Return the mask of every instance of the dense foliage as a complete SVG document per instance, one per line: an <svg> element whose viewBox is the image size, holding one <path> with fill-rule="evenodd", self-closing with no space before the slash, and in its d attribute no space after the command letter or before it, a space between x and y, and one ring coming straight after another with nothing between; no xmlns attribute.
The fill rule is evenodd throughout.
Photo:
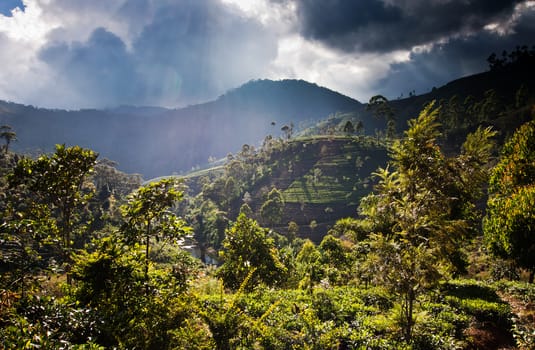
<svg viewBox="0 0 535 350"><path fill-rule="evenodd" d="M532 121L523 125L503 147L500 161L493 170L489 185L490 197L488 201L488 214L484 223L484 230L492 252L500 256L514 260L517 265L529 270L529 281L533 282L535 271L535 122Z"/></svg>
<svg viewBox="0 0 535 350"><path fill-rule="evenodd" d="M13 153L8 146L17 137L9 127L4 127L6 143L1 153L0 202L0 347L7 349L475 349L514 347L531 349L534 341L535 285L524 282L533 277L533 227L534 121L526 123L507 140L494 167L496 133L487 125L469 124L458 126L468 119L444 109L454 105L428 103L399 138L396 133L394 112L386 99L377 96L372 107L387 120L386 140L359 134L358 121L345 116L328 119L334 127L329 135L295 136L291 125L284 129L284 138L266 137L260 149L245 144L239 153L228 156L224 164L181 180L171 177L142 184L139 176L120 173L109 160L97 160L97 153L80 147L58 146L53 154L31 158ZM452 134L459 136L464 129L463 142L456 149L447 143ZM515 281L497 278L499 270L509 269ZM340 219L342 205L352 208L354 216ZM489 195L486 209L482 199L488 186ZM486 211L483 240L482 211ZM518 110L525 118L525 104ZM316 211L302 209L315 206Z"/></svg>

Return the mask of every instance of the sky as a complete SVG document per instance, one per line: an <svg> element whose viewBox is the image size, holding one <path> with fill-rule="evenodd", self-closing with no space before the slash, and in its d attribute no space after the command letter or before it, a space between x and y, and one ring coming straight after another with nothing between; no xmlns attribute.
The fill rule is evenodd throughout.
<svg viewBox="0 0 535 350"><path fill-rule="evenodd" d="M253 79L303 79L339 92L363 102L379 93L391 99L408 96L410 92L421 94L457 78L487 70L486 58L493 52L512 51L519 45L535 46L535 1L490 0L92 0L0 0L0 99L39 107L69 109L113 107L123 105L178 107L209 101Z"/></svg>

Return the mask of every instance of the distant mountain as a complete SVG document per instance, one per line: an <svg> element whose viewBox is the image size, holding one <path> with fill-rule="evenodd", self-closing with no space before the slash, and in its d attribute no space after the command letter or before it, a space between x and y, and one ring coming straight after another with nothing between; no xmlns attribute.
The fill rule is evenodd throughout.
<svg viewBox="0 0 535 350"><path fill-rule="evenodd" d="M71 111L43 109L0 101L0 124L10 124L16 132L19 141L12 148L19 151L51 151L56 143L75 144L93 149L102 156L117 161L121 170L132 173L140 173L146 178L186 172L207 163L209 157L218 159L238 150L245 144L256 146L268 135L279 136L284 125L294 125L295 130L314 125L320 120L325 120L330 115L352 114L352 119L362 121L364 133L373 135L376 130L385 128L385 121L373 118L364 104L334 91L300 80L255 80L229 91L214 101L178 109L124 106L112 109ZM531 57L528 63L510 65L453 81L426 94L390 101L395 112L398 131L405 129L407 120L416 117L424 105L432 100L447 100L456 94L462 102L468 95L479 101L489 89L494 89L503 103L512 104L520 87L524 86L532 94L535 90L535 70L531 69L533 64ZM514 128L516 124L502 118L496 128Z"/></svg>
<svg viewBox="0 0 535 350"><path fill-rule="evenodd" d="M56 143L75 144L93 149L106 157L118 162L122 171L140 173L146 178L191 170L193 167L207 163L209 157L221 158L230 152L236 152L244 144L258 145L268 133L278 137L282 125L311 123L337 112L364 111L364 105L355 100L328 89L300 80L256 80L228 92L214 101L174 110L154 107L136 107L124 106L112 109L71 111L43 109L6 102L0 102L0 123L11 125L17 133L18 141L13 148L20 151L51 151Z"/></svg>

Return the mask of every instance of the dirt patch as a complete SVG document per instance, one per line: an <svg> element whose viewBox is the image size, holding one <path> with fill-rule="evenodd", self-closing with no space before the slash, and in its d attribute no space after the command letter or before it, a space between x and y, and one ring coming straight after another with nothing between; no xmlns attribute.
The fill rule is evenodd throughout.
<svg viewBox="0 0 535 350"><path fill-rule="evenodd" d="M497 294L501 297L500 298L509 304L511 308L511 311L514 315L513 320L514 324L513 328L516 330L515 334L517 338L518 349L525 350L530 350L535 349L535 303L523 300L513 295L501 292Z"/></svg>
<svg viewBox="0 0 535 350"><path fill-rule="evenodd" d="M469 345L467 349L474 350L489 349L511 350L516 348L511 334L505 330L488 323L475 322L464 332L469 341Z"/></svg>

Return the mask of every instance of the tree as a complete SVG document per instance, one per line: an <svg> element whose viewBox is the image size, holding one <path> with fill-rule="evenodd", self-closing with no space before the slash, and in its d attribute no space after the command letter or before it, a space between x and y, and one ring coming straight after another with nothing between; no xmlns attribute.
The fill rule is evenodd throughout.
<svg viewBox="0 0 535 350"><path fill-rule="evenodd" d="M342 240L331 235L327 234L320 243L319 250L322 256L321 261L327 273L330 283L347 283L349 272L352 268L349 257L350 247L342 241Z"/></svg>
<svg viewBox="0 0 535 350"><path fill-rule="evenodd" d="M192 227L193 237L195 240L200 251L200 260L207 263L207 253L209 252L209 248L219 249L225 235L225 231L228 227L228 222L227 213L219 209L219 208L211 199L206 199L201 195L193 199L192 207L187 215L187 220Z"/></svg>
<svg viewBox="0 0 535 350"><path fill-rule="evenodd" d="M273 228L273 225L281 220L284 210L284 200L281 193L278 189L274 188L268 193L267 199L262 206L260 210L260 213L263 219Z"/></svg>
<svg viewBox="0 0 535 350"><path fill-rule="evenodd" d="M424 243L416 245L409 241L401 239L397 236L387 236L380 234L373 234L370 241L371 247L371 252L364 264L364 269L374 282L382 284L399 297L400 307L399 323L401 327L403 337L407 342L411 342L413 329L415 321L413 316L416 302L419 294L426 289L434 287L441 276L441 267L434 249Z"/></svg>
<svg viewBox="0 0 535 350"><path fill-rule="evenodd" d="M318 224L316 220L314 219L310 221L309 226L311 234L314 234L315 229L318 227Z"/></svg>
<svg viewBox="0 0 535 350"><path fill-rule="evenodd" d="M294 126L293 123L290 123L290 125L283 125L285 126L281 127L281 131L285 134L284 135L285 140L290 140L293 134L293 130Z"/></svg>
<svg viewBox="0 0 535 350"><path fill-rule="evenodd" d="M72 244L71 237L73 233L74 226L81 220L80 211L93 193L90 187L84 187L88 175L92 171L98 155L91 150L75 146L67 148L63 145L56 145L56 152L51 156L44 155L35 160L28 158L22 158L9 176L10 188L18 187L20 191L27 191L26 213L21 213L22 217L33 217L32 209L47 207L48 213L41 210L40 214L54 218L60 239L64 260L68 261ZM50 226L50 234L55 235L54 229Z"/></svg>
<svg viewBox="0 0 535 350"><path fill-rule="evenodd" d="M294 221L290 221L288 224L287 233L287 237L290 244L292 244L295 239L296 239L299 232L299 228L298 224Z"/></svg>
<svg viewBox="0 0 535 350"><path fill-rule="evenodd" d="M226 200L230 203L233 200L240 195L240 191L236 180L232 176L228 176L225 182L224 188L224 192Z"/></svg>
<svg viewBox="0 0 535 350"><path fill-rule="evenodd" d="M267 237L265 228L260 227L256 221L247 217L244 213L241 213L232 227L226 231L226 237L223 242L223 250L220 254L223 263L217 272L217 275L222 278L225 286L234 290L238 288L245 279L251 270L255 269L251 285L256 285L261 282L271 286L282 282L286 272L286 268L281 262L279 257L272 238Z"/></svg>
<svg viewBox="0 0 535 350"><path fill-rule="evenodd" d="M386 122L387 128L387 136L392 139L395 135L395 116L394 109L391 107L387 98L381 95L376 95L371 97L365 109L372 111L374 116L378 119L384 119Z"/></svg>
<svg viewBox="0 0 535 350"><path fill-rule="evenodd" d="M239 213L242 214L242 213L248 217L252 217L253 213L252 209L251 208L248 204L244 203L240 208Z"/></svg>
<svg viewBox="0 0 535 350"><path fill-rule="evenodd" d="M173 178L168 178L143 186L129 196L128 201L121 209L125 220L122 230L130 243L144 244L145 248L145 280L148 281L149 259L150 239L154 238L158 240L162 239L177 238L186 234L190 231L183 220L170 210L172 206L183 198L183 193L181 190L181 182Z"/></svg>
<svg viewBox="0 0 535 350"><path fill-rule="evenodd" d="M7 155L8 152L10 143L17 140L16 135L16 134L9 125L2 125L4 126L0 126L0 138L3 138L5 141L4 151Z"/></svg>
<svg viewBox="0 0 535 350"><path fill-rule="evenodd" d="M489 187L489 198L487 204L488 210L483 226L486 240L493 254L515 261L518 266L528 270L530 283L534 281L535 267L535 120L522 125L504 146L501 153L501 159L492 172Z"/></svg>
<svg viewBox="0 0 535 350"><path fill-rule="evenodd" d="M391 168L381 169L374 175L380 179L376 187L377 193L364 198L360 209L373 233L371 237L372 254L370 266L377 269L373 275L377 283L383 283L400 296L402 314L400 319L405 340L410 343L414 324L413 313L415 301L424 286L430 287L437 283L442 275L462 268L459 250L461 242L475 224L473 220L476 200L486 179L486 164L491 154L493 132L489 129L479 129L467 138L459 157L446 157L435 141L440 136L439 125L436 121L439 112L431 102L420 114L418 118L411 121L403 139L394 141L391 150Z"/></svg>
<svg viewBox="0 0 535 350"><path fill-rule="evenodd" d="M313 242L307 239L302 246L296 257L296 271L299 281L299 285L301 288L308 289L312 288L314 284L319 283L325 273L321 261L321 253Z"/></svg>
<svg viewBox="0 0 535 350"><path fill-rule="evenodd" d="M57 234L57 227L54 220L50 215L49 209L44 205L26 205L28 201L24 193L8 189L6 195L9 199L0 221L0 268L2 272L0 278L0 285L7 290L19 290L24 299L28 285L32 286L34 281L32 277L38 275L47 264L47 260L39 253L53 241Z"/></svg>
<svg viewBox="0 0 535 350"><path fill-rule="evenodd" d="M357 219L348 217L349 218L342 218L336 221L335 225L330 229L329 228L328 234L333 236L342 238L350 241L356 243L367 238L367 234L366 230L362 225L362 221Z"/></svg>
<svg viewBox="0 0 535 350"><path fill-rule="evenodd" d="M355 126L355 132L359 134L363 133L364 129L364 125L362 121L360 119Z"/></svg>
<svg viewBox="0 0 535 350"><path fill-rule="evenodd" d="M349 120L344 124L343 131L343 132L349 135L353 134L355 132L355 128L350 120Z"/></svg>

